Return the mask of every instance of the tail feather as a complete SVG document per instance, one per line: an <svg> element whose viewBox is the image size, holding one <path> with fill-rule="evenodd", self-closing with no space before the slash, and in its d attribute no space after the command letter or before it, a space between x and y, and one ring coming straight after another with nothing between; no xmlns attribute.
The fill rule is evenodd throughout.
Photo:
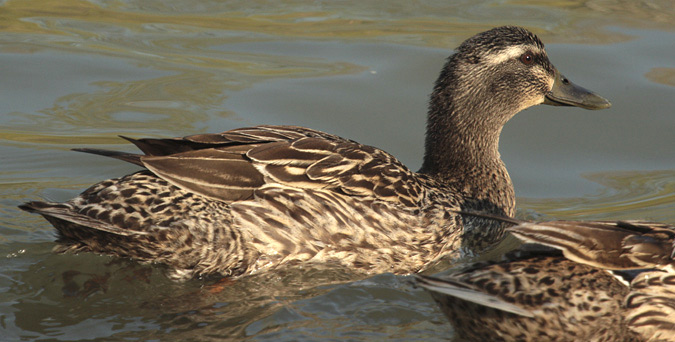
<svg viewBox="0 0 675 342"><path fill-rule="evenodd" d="M438 293L453 297L473 303L526 317L534 317L534 314L530 311L500 299L496 296L474 290L467 285L448 279L443 279L415 274L417 284L429 291Z"/></svg>
<svg viewBox="0 0 675 342"><path fill-rule="evenodd" d="M145 167L141 159L142 155L124 152L107 150L100 149L86 148L74 148L73 151L89 153L103 156L110 157L121 160L140 166Z"/></svg>
<svg viewBox="0 0 675 342"><path fill-rule="evenodd" d="M77 213L71 206L66 203L59 203L35 201L31 201L23 204L18 207L22 210L40 214L48 218L54 218L68 222L84 228L90 228L121 236L128 236L147 235L147 232L123 229L110 224L82 214ZM69 235L65 230L66 225L61 225L55 224L55 227L64 235ZM68 229L72 228L72 225L67 225Z"/></svg>

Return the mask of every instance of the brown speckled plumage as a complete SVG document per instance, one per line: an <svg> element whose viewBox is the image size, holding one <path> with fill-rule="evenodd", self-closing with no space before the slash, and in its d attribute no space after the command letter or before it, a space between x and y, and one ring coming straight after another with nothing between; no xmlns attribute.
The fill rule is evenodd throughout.
<svg viewBox="0 0 675 342"><path fill-rule="evenodd" d="M142 166L148 170L97 184L66 203L28 202L20 208L44 215L59 231L59 251L90 251L167 264L176 280L209 274L242 275L291 263L338 263L368 272L391 272L402 274L419 271L448 253L482 248L503 237L502 224L490 220L469 218L464 221L450 209L477 210L503 215L513 215L515 200L511 182L497 150L499 134L504 123L522 109L555 98L557 71L551 66L539 38L522 28L502 27L478 34L460 46L458 53L450 57L435 86L430 103L424 167L418 173L412 172L387 152L333 135L296 126L262 126L237 129L217 134L203 134L171 139L130 139L145 155L88 149L82 151L109 156ZM571 105L597 109L609 106L588 106L585 99L557 99ZM532 58L533 63L524 62L524 54Z"/></svg>
<svg viewBox="0 0 675 342"><path fill-rule="evenodd" d="M533 223L509 219L518 225L507 229L523 241L552 247L557 250L531 250L527 248L508 254L503 261L478 263L457 273L440 278L418 276L419 283L429 290L453 325L457 334L469 341L675 341L675 283L674 260L675 226L656 223L628 221L600 222L560 221ZM623 270L618 277L608 270Z"/></svg>

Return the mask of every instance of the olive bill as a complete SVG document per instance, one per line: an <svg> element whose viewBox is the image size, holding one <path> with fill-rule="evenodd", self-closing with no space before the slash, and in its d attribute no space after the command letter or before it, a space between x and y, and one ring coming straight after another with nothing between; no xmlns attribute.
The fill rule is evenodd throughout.
<svg viewBox="0 0 675 342"><path fill-rule="evenodd" d="M545 97L544 104L558 106L574 106L586 109L596 110L601 109L605 109L611 107L611 103L606 99L586 89L571 82L558 71L556 69L555 74L555 80L551 90Z"/></svg>

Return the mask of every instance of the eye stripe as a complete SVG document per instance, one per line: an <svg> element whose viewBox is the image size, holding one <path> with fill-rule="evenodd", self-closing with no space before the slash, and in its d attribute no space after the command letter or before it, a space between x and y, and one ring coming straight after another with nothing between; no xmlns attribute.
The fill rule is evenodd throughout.
<svg viewBox="0 0 675 342"><path fill-rule="evenodd" d="M527 46L523 45L517 45L513 46L510 46L504 49L497 53L493 54L488 54L485 58L485 62L493 65L500 64L508 60L513 59L518 57L527 51Z"/></svg>
<svg viewBox="0 0 675 342"><path fill-rule="evenodd" d="M529 51L532 58L532 62L541 63L545 60L544 53L539 49L531 45L516 45L514 46L510 46L496 53L488 54L484 58L484 63L495 65L500 64L509 60L513 60L518 59L523 55Z"/></svg>

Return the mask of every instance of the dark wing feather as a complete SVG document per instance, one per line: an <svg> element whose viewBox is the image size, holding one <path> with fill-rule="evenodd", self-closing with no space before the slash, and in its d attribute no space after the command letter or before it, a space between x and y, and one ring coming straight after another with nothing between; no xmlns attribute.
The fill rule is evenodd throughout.
<svg viewBox="0 0 675 342"><path fill-rule="evenodd" d="M132 143L147 156L164 156L179 153L213 147L215 145L192 142L183 138L154 139L150 138L134 139L129 137L121 136L120 137Z"/></svg>
<svg viewBox="0 0 675 342"><path fill-rule="evenodd" d="M664 267L673 263L673 243L675 239L675 228L664 224L632 221L593 221L589 222L575 221L553 221L536 223L524 223L506 229L523 241L542 244L562 250L567 259L597 267L612 269L634 269L660 267Z"/></svg>
<svg viewBox="0 0 675 342"><path fill-rule="evenodd" d="M134 164L141 166L144 166L141 160L142 155L122 152L98 149L86 148L76 148L72 150L75 151L89 153L109 157L125 161Z"/></svg>
<svg viewBox="0 0 675 342"><path fill-rule="evenodd" d="M172 139L136 139L126 138L147 155L138 157L132 154L94 150L85 151L109 156L143 165L160 177L181 188L215 199L229 202L251 198L255 190L267 184L278 184L298 188L331 190L345 194L395 202L411 207L418 205L423 195L423 188L414 174L397 160L386 152L326 133L296 126L259 126L232 130L217 134L204 134Z"/></svg>
<svg viewBox="0 0 675 342"><path fill-rule="evenodd" d="M423 196L423 190L414 173L389 154L381 150L346 140L332 141L322 138L306 137L290 142L282 142L263 145L248 152L247 156L253 161L256 167L267 179L291 186L300 187L331 188L346 194L394 202L411 207L418 205Z"/></svg>
<svg viewBox="0 0 675 342"><path fill-rule="evenodd" d="M228 202L248 199L253 196L253 191L264 184L263 176L255 168L245 156L245 152L236 146L232 148L223 147L189 151L167 156L145 156L141 158L143 163L147 168L158 176L177 186L208 197Z"/></svg>
<svg viewBox="0 0 675 342"><path fill-rule="evenodd" d="M331 141L351 141L340 137L317 130L296 126L284 126L263 125L259 126L240 128L224 132L219 135L228 140L243 143L265 142L282 141L290 141L299 139L305 137L322 138ZM202 135L196 135L188 137L193 140L201 141Z"/></svg>
<svg viewBox="0 0 675 342"><path fill-rule="evenodd" d="M214 134L200 134L177 138L156 139L152 138L135 139L123 136L121 137L131 142L146 155L159 156L164 156L184 152L225 146L255 144L270 142L287 141L295 140L304 137L315 137L324 138L330 140L346 140L337 136L319 131L301 127L293 126L281 126L264 125L253 127L241 128Z"/></svg>

